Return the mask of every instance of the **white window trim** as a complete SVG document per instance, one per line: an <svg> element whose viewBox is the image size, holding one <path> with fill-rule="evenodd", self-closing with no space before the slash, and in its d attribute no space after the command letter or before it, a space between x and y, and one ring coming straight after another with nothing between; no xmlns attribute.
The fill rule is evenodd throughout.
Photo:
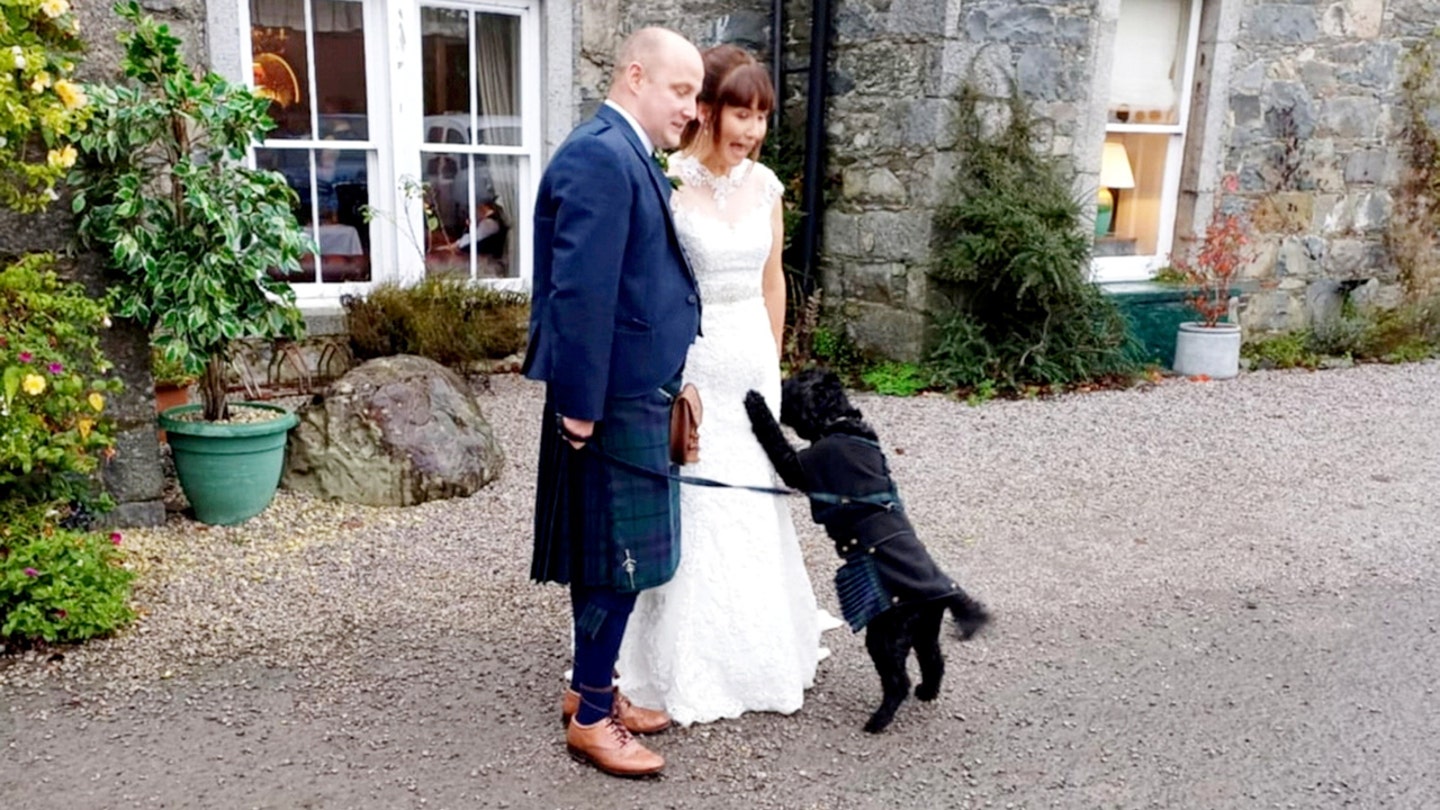
<svg viewBox="0 0 1440 810"><path fill-rule="evenodd" d="M1105 124L1104 135L1118 133L1163 134L1172 136L1167 144L1165 167L1162 183L1156 253L1140 256L1093 257L1091 265L1092 280L1099 283L1149 280L1160 269L1170 263L1173 248L1185 143L1191 126L1191 103L1198 52L1202 0L1192 0L1188 21L1185 65L1179 103L1180 121L1175 125L1133 124Z"/></svg>
<svg viewBox="0 0 1440 810"><path fill-rule="evenodd" d="M370 140L345 144L347 148L373 150L371 165L367 166L369 203L378 213L371 228L371 282L291 283L302 309L321 308L336 304L343 295L363 295L379 283L412 284L424 278L424 258L408 236L413 233L422 246L425 233L422 205L409 201L409 216L401 186L401 177L421 178L423 75L420 56L420 0L363 0L366 31L366 63L386 67L367 70L367 109L371 113ZM541 0L428 0L422 5L518 15L521 20L521 116L523 147L490 147L487 153L522 155L518 181L519 210L511 214L511 230L520 264L516 278L475 280L499 289L529 291L533 270L530 239L534 201L546 151L541 124L556 113L542 109ZM233 32L234 37L210 36L213 69L230 80L249 84L252 70L249 0L213 0L206 4L209 32ZM287 145L334 147L336 143L286 139ZM569 3L555 2L550 14L569 12ZM569 26L569 18L552 23Z"/></svg>

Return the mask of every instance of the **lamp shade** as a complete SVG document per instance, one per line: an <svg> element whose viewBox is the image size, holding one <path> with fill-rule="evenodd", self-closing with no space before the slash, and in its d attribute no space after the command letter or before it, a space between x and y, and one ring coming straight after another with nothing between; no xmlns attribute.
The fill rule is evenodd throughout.
<svg viewBox="0 0 1440 810"><path fill-rule="evenodd" d="M1134 188L1135 182L1127 152L1123 143L1112 141L1105 141L1103 150L1099 187L1104 188Z"/></svg>

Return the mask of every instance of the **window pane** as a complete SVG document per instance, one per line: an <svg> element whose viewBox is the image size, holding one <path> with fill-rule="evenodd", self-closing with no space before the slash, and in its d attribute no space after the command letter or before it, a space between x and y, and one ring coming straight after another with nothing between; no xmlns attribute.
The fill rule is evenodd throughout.
<svg viewBox="0 0 1440 810"><path fill-rule="evenodd" d="M314 21L314 59L316 66L316 94L319 100L320 137L342 140L363 140L369 138L367 112L365 44L363 4L357 0L312 0Z"/></svg>
<svg viewBox="0 0 1440 810"><path fill-rule="evenodd" d="M426 7L421 9L424 129L426 142L461 144L470 143L471 92L469 23L471 14L463 10Z"/></svg>
<svg viewBox="0 0 1440 810"><path fill-rule="evenodd" d="M476 133L476 143L482 144L519 146L521 142L519 81L520 31L519 18L512 15L482 13L475 15L477 97L479 106Z"/></svg>
<svg viewBox="0 0 1440 810"><path fill-rule="evenodd" d="M344 150L322 149L316 151L315 173L319 220L316 231L322 259L322 281L329 282L370 280L369 246L369 224L365 221L364 214L368 199L367 152L363 150Z"/></svg>
<svg viewBox="0 0 1440 810"><path fill-rule="evenodd" d="M1163 134L1110 133L1107 143L1117 143L1123 146L1123 153L1112 149L1107 157L1128 162L1132 176L1115 182L1133 182L1133 187L1109 187L1114 199L1111 232L1096 239L1096 256L1133 255L1153 255L1158 252L1163 186L1170 143L1179 136ZM1102 165L1102 176L1107 174ZM1113 172L1109 176L1113 178L1118 174Z"/></svg>
<svg viewBox="0 0 1440 810"><path fill-rule="evenodd" d="M466 278L506 278L514 276L515 256L513 212L517 205L520 157L426 153L429 200L435 223L427 238L426 270L428 275L456 275Z"/></svg>
<svg viewBox="0 0 1440 810"><path fill-rule="evenodd" d="M1180 120L1179 106L1188 39L1188 16L1189 0L1121 0L1116 36L1108 110L1110 122L1138 124L1177 124Z"/></svg>
<svg viewBox="0 0 1440 810"><path fill-rule="evenodd" d="M311 133L311 120L307 61L308 45L304 0L250 0L252 40L253 84L261 94L271 99L270 115L277 125L268 138L309 138Z"/></svg>
<svg viewBox="0 0 1440 810"><path fill-rule="evenodd" d="M256 168L280 172L299 198L295 210L296 219L309 230L311 238L315 238L311 201L312 176L309 149L270 149L256 148L255 153ZM315 263L313 255L307 255L302 262L302 270L287 274L274 270L270 271L273 277L292 283L311 282L315 281Z"/></svg>

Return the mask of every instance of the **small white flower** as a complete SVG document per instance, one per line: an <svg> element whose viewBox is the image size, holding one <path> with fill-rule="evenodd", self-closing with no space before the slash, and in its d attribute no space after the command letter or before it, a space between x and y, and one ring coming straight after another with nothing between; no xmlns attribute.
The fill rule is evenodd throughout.
<svg viewBox="0 0 1440 810"><path fill-rule="evenodd" d="M27 64L24 56L24 52L21 46L17 45L11 47L15 70L23 70Z"/></svg>
<svg viewBox="0 0 1440 810"><path fill-rule="evenodd" d="M57 192L52 188L47 188L45 191L45 195L48 200L53 201L58 200L59 196Z"/></svg>
<svg viewBox="0 0 1440 810"><path fill-rule="evenodd" d="M109 328L112 326L112 321L108 315L103 318L102 323L104 327Z"/></svg>

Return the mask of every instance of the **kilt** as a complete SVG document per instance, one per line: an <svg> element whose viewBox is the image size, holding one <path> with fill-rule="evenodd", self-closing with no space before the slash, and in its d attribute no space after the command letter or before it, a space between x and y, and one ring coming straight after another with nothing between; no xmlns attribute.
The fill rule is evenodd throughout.
<svg viewBox="0 0 1440 810"><path fill-rule="evenodd" d="M670 402L679 388L679 377L662 388L639 397L610 400L587 448L577 451L559 434L554 406L547 396L541 435L531 579L612 589L631 593L664 584L674 575L680 556L679 483L628 471L604 460L594 449L651 470L673 472L669 457Z"/></svg>

